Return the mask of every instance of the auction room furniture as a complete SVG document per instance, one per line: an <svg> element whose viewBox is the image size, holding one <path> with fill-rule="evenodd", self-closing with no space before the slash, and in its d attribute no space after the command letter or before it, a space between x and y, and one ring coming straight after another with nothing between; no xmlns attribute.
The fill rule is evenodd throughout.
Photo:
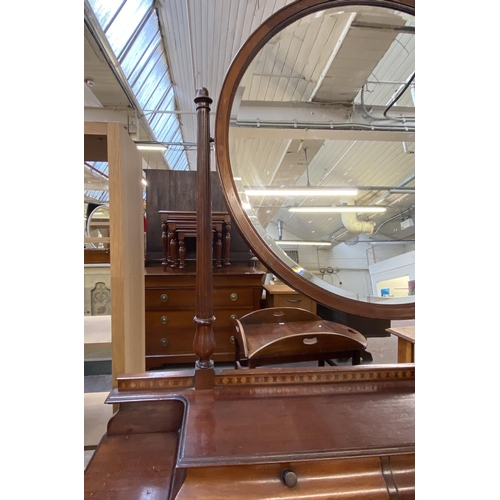
<svg viewBox="0 0 500 500"><path fill-rule="evenodd" d="M359 332L340 324L324 320L307 310L291 307L274 307L255 311L234 319L235 331L235 368L246 366L252 368L265 365L316 360L323 366L325 361L333 365L332 358L352 358L352 365L360 365L360 354L367 346L366 340Z"/></svg>
<svg viewBox="0 0 500 500"><path fill-rule="evenodd" d="M193 363L196 358L193 349L195 308L196 304L196 267L190 263L185 269L167 267L165 271L160 267L145 267L145 284L146 370L158 368L165 364ZM213 325L215 344L214 361L234 362L234 333L232 320L260 308L262 289L265 273L256 268L240 264L227 267L213 268L213 286L212 293L215 320Z"/></svg>
<svg viewBox="0 0 500 500"><path fill-rule="evenodd" d="M316 313L316 302L303 294L296 291L287 285L283 284L274 284L272 285L264 285L265 293L265 307L296 307Z"/></svg>
<svg viewBox="0 0 500 500"><path fill-rule="evenodd" d="M164 270L167 267L175 267L184 268L186 256L185 238L190 237L196 238L197 228L197 219L195 211L170 211L160 210L162 226L163 259L162 263ZM223 258L225 267L230 265L231 225L231 220L229 214L225 212L212 212L212 230L214 234L214 256L217 267L222 267Z"/></svg>
<svg viewBox="0 0 500 500"><path fill-rule="evenodd" d="M415 368L413 364L306 367L255 368L251 370L221 369L214 364L216 322L214 310L217 277L210 256L212 241L209 174L210 170L209 96L206 88L200 88L195 97L198 125L197 152L198 196L198 221L195 289L179 293L196 294L193 345L196 361L192 369L186 372L145 372L122 374L106 401L119 407L85 470L85 498L140 500L146 497L169 500L264 500L271 499L411 500L415 497ZM234 176L229 155L229 128L233 100L242 77L253 56L284 27L308 14L318 18L329 7L354 8L346 1L296 0L272 15L250 35L233 60L218 98L215 136L217 164L229 200ZM387 302L383 305L341 298L326 290L314 294L319 302L335 307L345 305L350 312L375 318L414 319L414 304ZM265 259L262 243L245 221L246 216L235 198L230 210L232 219L247 239L259 260L280 278L278 257ZM393 9L414 13L413 1L396 2L388 0L383 3ZM291 285L302 294L310 289L298 275ZM159 308L158 318L169 315Z"/></svg>
<svg viewBox="0 0 500 500"><path fill-rule="evenodd" d="M387 329L387 333L388 332L398 337L398 363L414 363L415 361L414 353L415 337L415 326L398 326L396 327L392 327Z"/></svg>

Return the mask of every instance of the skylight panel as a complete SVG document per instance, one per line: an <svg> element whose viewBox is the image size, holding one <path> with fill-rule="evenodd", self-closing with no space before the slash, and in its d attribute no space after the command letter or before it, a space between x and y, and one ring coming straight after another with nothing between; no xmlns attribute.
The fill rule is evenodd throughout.
<svg viewBox="0 0 500 500"><path fill-rule="evenodd" d="M88 0L103 30L105 31L114 18L118 11L121 7L127 0Z"/></svg>
<svg viewBox="0 0 500 500"><path fill-rule="evenodd" d="M157 113L153 111L175 111L175 97L169 73L156 11L151 0L88 0L102 28L128 82L155 136L152 140L160 142L179 142L182 148L182 137L178 117L174 114ZM180 157L169 155L166 151L165 156L171 169L188 169L187 157L183 148ZM175 161L175 168L170 162L169 158Z"/></svg>
<svg viewBox="0 0 500 500"><path fill-rule="evenodd" d="M151 0L136 0L132 1L126 1L115 17L110 25L104 30L107 38L116 56L119 59L134 35L139 25L151 8Z"/></svg>
<svg viewBox="0 0 500 500"><path fill-rule="evenodd" d="M147 21L125 53L121 56L120 63L121 67L128 80L131 84L136 81L144 66L147 62L153 52L161 43L161 36L157 24L156 19L154 15L150 15Z"/></svg>

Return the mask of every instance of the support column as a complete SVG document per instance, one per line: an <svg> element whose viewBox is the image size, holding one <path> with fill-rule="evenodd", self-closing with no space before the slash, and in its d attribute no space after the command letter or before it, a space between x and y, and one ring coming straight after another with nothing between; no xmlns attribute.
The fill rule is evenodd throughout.
<svg viewBox="0 0 500 500"><path fill-rule="evenodd" d="M194 100L196 104L197 118L197 232L196 258L196 314L194 318L196 329L193 346L195 354L200 358L196 361L195 380L195 389L210 389L214 387L214 363L211 357L215 348L215 341L212 326L215 319L213 315L212 264L213 252L212 237L212 212L210 174L210 145L209 118L211 99L206 88L199 88Z"/></svg>

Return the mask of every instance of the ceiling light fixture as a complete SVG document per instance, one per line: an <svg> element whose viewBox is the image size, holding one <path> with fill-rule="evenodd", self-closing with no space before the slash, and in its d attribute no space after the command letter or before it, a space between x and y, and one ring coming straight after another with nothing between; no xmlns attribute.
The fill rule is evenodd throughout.
<svg viewBox="0 0 500 500"><path fill-rule="evenodd" d="M261 188L245 187L245 194L252 196L355 196L358 194L358 190L353 188L339 188L317 187L301 187L276 188Z"/></svg>
<svg viewBox="0 0 500 500"><path fill-rule="evenodd" d="M288 212L309 213L375 213L382 213L386 211L386 207L366 206L342 205L341 206L323 207L289 207Z"/></svg>
<svg viewBox="0 0 500 500"><path fill-rule="evenodd" d="M331 246L332 244L331 242L319 241L315 241L295 240L276 240L275 242L280 245L293 245L314 246Z"/></svg>
<svg viewBox="0 0 500 500"><path fill-rule="evenodd" d="M136 144L137 149L141 150L154 151L165 151L168 147L160 144Z"/></svg>

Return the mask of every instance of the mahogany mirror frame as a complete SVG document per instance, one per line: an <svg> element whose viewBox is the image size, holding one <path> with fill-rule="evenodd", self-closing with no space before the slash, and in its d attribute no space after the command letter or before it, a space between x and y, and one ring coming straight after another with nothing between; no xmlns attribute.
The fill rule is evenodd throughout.
<svg viewBox="0 0 500 500"><path fill-rule="evenodd" d="M263 240L249 219L241 204L233 177L230 158L229 143L230 116L236 92L247 68L267 42L287 26L307 15L330 8L357 5L361 6L384 7L401 11L415 16L415 0L375 0L369 1L357 0L298 0L276 12L251 34L233 60L224 80L217 107L215 127L215 148L218 171L229 212L249 247L263 264L292 288L325 306L348 313L378 319L415 319L415 302L390 304L384 304L361 301L339 295L324 289L298 274L277 256Z"/></svg>

